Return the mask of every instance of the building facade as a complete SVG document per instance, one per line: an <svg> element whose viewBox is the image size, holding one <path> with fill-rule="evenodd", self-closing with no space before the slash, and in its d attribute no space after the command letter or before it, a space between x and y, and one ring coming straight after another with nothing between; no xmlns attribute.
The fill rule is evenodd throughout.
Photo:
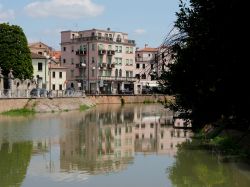
<svg viewBox="0 0 250 187"><path fill-rule="evenodd" d="M49 90L66 90L66 72L67 68L59 66L60 65L55 65L51 64L49 68Z"/></svg>
<svg viewBox="0 0 250 187"><path fill-rule="evenodd" d="M31 54L33 69L34 70L33 75L35 81L36 81L37 85L38 86L36 87L43 88L49 89L49 67L48 60L45 56L37 54L32 52Z"/></svg>
<svg viewBox="0 0 250 187"><path fill-rule="evenodd" d="M68 67L67 76L67 81L74 81L78 82L79 89L82 89L89 93L97 93L116 94L126 89L134 92L134 82L136 81L134 69L135 69L135 40L128 40L128 34L121 32L116 32L112 31L108 28L107 30L102 30L96 29L80 31L61 31L61 55L62 65Z"/></svg>
<svg viewBox="0 0 250 187"><path fill-rule="evenodd" d="M157 87L158 72L159 70L157 57L158 55L158 48L151 48L146 45L145 44L145 48L136 50L136 58L135 66L136 64L135 71L135 75L137 79L136 85L135 85L137 94L138 93L143 93L143 90L147 87Z"/></svg>

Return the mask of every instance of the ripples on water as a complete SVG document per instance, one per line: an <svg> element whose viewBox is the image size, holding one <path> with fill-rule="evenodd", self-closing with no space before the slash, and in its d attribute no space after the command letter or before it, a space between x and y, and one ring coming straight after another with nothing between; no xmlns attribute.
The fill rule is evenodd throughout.
<svg viewBox="0 0 250 187"><path fill-rule="evenodd" d="M39 186L116 186L158 187L163 186L224 186L230 184L234 186L249 184L249 175L246 171L243 175L238 169L231 170L232 166L220 163L209 155L202 152L192 151L181 148L177 149L177 145L190 139L191 131L172 128L173 120L173 113L165 109L160 105L126 105L122 107L118 105L103 105L85 112L73 112L46 114L41 114L28 118L13 118L1 116L0 123L0 186Z"/></svg>

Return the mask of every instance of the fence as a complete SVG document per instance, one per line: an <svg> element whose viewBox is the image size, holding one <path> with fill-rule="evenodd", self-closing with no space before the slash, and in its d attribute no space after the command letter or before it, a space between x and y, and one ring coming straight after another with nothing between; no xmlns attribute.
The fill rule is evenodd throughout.
<svg viewBox="0 0 250 187"><path fill-rule="evenodd" d="M38 91L33 94L32 95L31 90L14 90L7 89L3 90L0 90L0 98L33 98L50 97L48 98L55 97L85 97L85 91L83 90L75 90L77 91L71 90L55 90L47 91L44 93L42 93Z"/></svg>

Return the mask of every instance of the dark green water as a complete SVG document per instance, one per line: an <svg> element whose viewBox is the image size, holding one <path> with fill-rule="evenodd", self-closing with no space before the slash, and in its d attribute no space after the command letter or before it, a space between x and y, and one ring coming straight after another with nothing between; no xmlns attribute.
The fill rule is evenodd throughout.
<svg viewBox="0 0 250 187"><path fill-rule="evenodd" d="M0 116L0 187L18 186L25 187L69 187L97 187L101 186L108 187L164 187L168 186L187 187L219 187L223 186L236 187L250 186L250 175L249 168L245 165L237 163L221 163L217 157L201 150L189 150L183 147L178 148L177 145L190 139L193 132L173 129L171 125L173 121L171 112L167 111L160 105L126 105L122 107L118 105L103 105L85 112L71 112L47 114L41 114L30 117L12 117Z"/></svg>

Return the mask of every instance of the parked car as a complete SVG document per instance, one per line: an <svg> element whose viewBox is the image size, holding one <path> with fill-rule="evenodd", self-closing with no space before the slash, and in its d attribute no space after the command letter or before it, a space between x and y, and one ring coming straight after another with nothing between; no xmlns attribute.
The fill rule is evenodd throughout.
<svg viewBox="0 0 250 187"><path fill-rule="evenodd" d="M133 91L128 89L124 89L123 91L122 89L120 93L123 94L133 94Z"/></svg>
<svg viewBox="0 0 250 187"><path fill-rule="evenodd" d="M33 88L30 92L30 96L35 97L39 97L37 96L43 97L47 97L48 95L48 91L46 89L42 88Z"/></svg>

